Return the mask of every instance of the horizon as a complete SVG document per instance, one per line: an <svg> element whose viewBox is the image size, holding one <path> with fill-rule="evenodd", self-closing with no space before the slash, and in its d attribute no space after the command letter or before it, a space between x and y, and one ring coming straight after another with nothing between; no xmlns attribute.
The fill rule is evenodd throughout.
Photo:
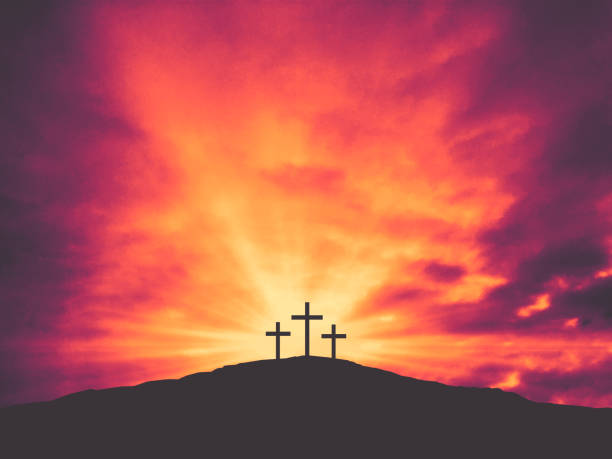
<svg viewBox="0 0 612 459"><path fill-rule="evenodd" d="M51 402L75 395L85 392L110 390L122 388L136 388L149 383L179 381L192 376L211 373L231 367L240 367L263 363L280 364L284 361L301 359L308 360L325 360L337 362L339 365L350 364L367 369L371 369L380 371L411 380L429 383L439 384L446 387L457 388L484 389L493 389L512 394L519 395L514 392L494 387L462 386L455 386L442 383L436 381L419 379L384 369L361 364L357 362L340 358L333 358L325 356L309 355L298 355L294 356L281 357L280 359L273 358L242 362L228 363L213 369L205 371L199 371L176 378L165 378L154 380L143 381L128 385L94 388L86 388L79 391L61 395L56 398L48 400L35 400L17 404L0 406L0 409L25 405ZM562 406L582 406L580 405L569 405L559 404ZM533 401L521 396L527 400L536 403L542 403Z"/></svg>
<svg viewBox="0 0 612 459"><path fill-rule="evenodd" d="M411 380L428 383L440 384L440 385L451 388L457 388L480 389L485 390L490 389L516 395L530 402L537 403L551 403L535 401L507 389L502 389L498 387L486 387L478 386L445 384L438 381L415 378L403 374L377 367L366 365L347 359L313 355L294 355L279 358L272 358L250 361L226 363L216 368L203 371L199 371L174 378L165 378L136 382L132 384L126 385L108 387L88 388L84 388L78 391L60 395L61 396L52 399L44 400L34 400L21 403L6 405L0 405L0 409L4 408L17 407L24 405L52 402L58 400L85 392L110 390L124 388L134 388L151 383L171 381L176 382L197 375L213 373L231 367L239 367L262 363L277 363L281 365L282 361L301 359L308 360L326 360L336 362L341 365L350 364L367 369L371 369L380 371ZM595 408L612 410L612 407L590 407L583 405L566 404L562 403L554 405L573 407Z"/></svg>
<svg viewBox="0 0 612 459"><path fill-rule="evenodd" d="M265 335L277 323L292 336L281 338L281 356L302 353L305 323L294 319L309 301L312 314L325 317L310 324L311 353L326 356L334 340L318 338L338 324L337 356L415 378L453 385L502 388L535 401L612 408L612 93L612 3L604 1L463 1L247 2L70 1L62 2L10 1L2 17L0 45L5 59L0 191L0 405L48 399L89 387L114 387L212 369L227 361L251 361L274 355L274 339Z"/></svg>

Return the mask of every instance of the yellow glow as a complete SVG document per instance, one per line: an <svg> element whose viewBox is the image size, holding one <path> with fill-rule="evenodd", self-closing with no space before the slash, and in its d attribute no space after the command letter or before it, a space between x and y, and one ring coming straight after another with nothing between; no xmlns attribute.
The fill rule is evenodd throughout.
<svg viewBox="0 0 612 459"><path fill-rule="evenodd" d="M548 309L550 306L550 301L549 294L543 294L538 297L535 303L521 308L517 311L517 315L521 317L529 317L535 313Z"/></svg>

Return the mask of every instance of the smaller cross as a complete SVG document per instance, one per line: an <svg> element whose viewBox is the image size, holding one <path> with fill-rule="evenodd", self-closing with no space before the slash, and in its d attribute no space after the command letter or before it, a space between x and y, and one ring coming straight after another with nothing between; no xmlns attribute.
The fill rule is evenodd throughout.
<svg viewBox="0 0 612 459"><path fill-rule="evenodd" d="M280 322L276 322L276 330L274 331L266 331L266 336L275 336L276 338L276 360L280 359L280 337L283 336L290 336L291 333L288 331L280 331Z"/></svg>
<svg viewBox="0 0 612 459"><path fill-rule="evenodd" d="M328 338L332 340L332 359L336 359L336 339L341 338L347 338L347 334L337 334L336 331L336 325L332 323L332 330L331 334L322 334L321 337L324 338Z"/></svg>

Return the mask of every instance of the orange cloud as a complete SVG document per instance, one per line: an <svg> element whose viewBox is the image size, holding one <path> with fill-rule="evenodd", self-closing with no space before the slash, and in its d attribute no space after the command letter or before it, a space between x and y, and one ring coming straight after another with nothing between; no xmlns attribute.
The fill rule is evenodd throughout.
<svg viewBox="0 0 612 459"><path fill-rule="evenodd" d="M578 196L555 194L564 187L555 181L574 156L556 162L550 143L575 107L560 110L546 98L558 99L543 82L559 61L536 71L519 32L525 12L503 5L468 6L447 1L412 5L368 3L231 2L214 6L195 3L123 2L79 7L79 19L89 27L77 53L95 62L83 89L93 100L86 110L113 114L90 122L99 129L71 148L66 170L45 155L33 156L24 174L41 183L40 196L50 193L41 177L72 178L59 207L43 206L68 236L58 237L58 248L83 264L65 273L65 289L52 316L53 332L30 340L18 335L10 341L15 348L53 347L57 355L40 357L45 366L60 368L56 392L180 376L227 363L272 357L274 344L263 334L277 321L296 338L304 331L289 316L301 312L305 300L327 320L313 326L314 337L334 322L350 336L338 346L338 356L428 379L515 389L542 399L580 401L579 392L561 392L555 378L607 359L612 341L602 313L574 311L567 304L601 303L610 269L596 217L606 209L579 214L590 202L601 202L599 187ZM63 146L73 145L64 131L70 122L41 117L36 127ZM282 343L285 355L302 354L302 340L293 338ZM583 396L591 404L608 404L609 391ZM313 339L312 354L328 355L328 344ZM550 382L551 392L530 389L529 380L538 388ZM584 318L599 325L583 331ZM564 205L575 214L565 223ZM82 202L67 198L83 191ZM85 119L77 110L70 119Z"/></svg>

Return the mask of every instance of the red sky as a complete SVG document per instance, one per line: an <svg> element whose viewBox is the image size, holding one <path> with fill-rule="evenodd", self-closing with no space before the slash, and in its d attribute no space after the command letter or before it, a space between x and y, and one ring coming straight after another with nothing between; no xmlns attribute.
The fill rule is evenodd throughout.
<svg viewBox="0 0 612 459"><path fill-rule="evenodd" d="M604 2L399 2L138 2L76 2L59 8L19 2L2 16L3 95L1 128L4 147L0 157L0 405L46 399L79 390L129 384L209 370L225 364L274 357L274 342L263 334L278 322L294 336L283 339L283 356L303 353L303 323L289 320L306 302L326 320L312 324L312 353L329 355L329 342L316 338L334 323L350 338L337 344L339 357L421 378L452 384L501 387L535 400L612 407L612 221L611 8Z"/></svg>

